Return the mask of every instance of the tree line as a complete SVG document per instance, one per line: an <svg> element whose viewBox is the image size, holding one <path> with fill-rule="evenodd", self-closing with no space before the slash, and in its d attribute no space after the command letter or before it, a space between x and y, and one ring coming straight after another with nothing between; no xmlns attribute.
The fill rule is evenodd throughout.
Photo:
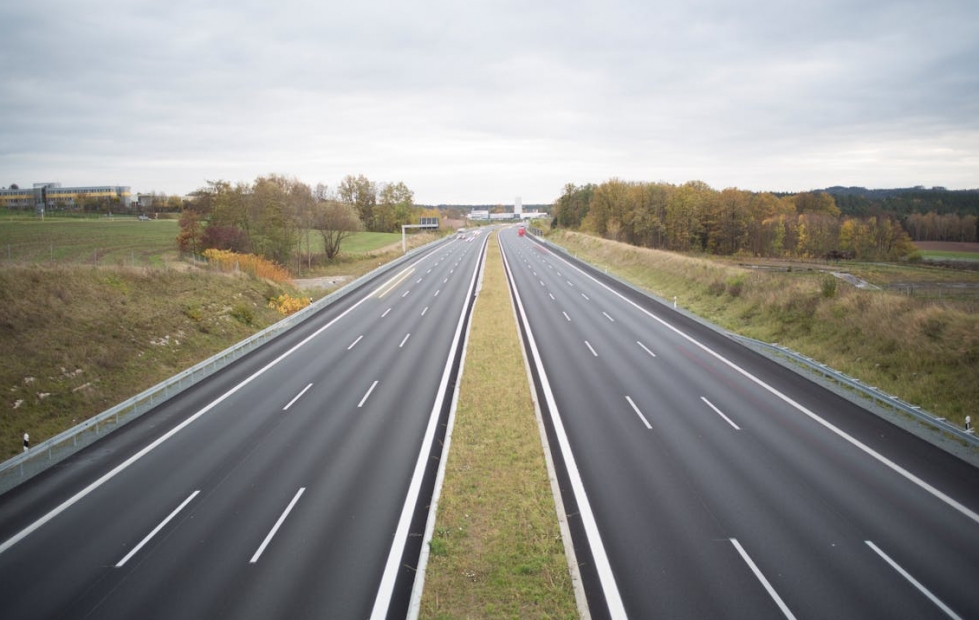
<svg viewBox="0 0 979 620"><path fill-rule="evenodd" d="M317 259L331 260L339 254L343 240L356 231L396 232L402 224L418 223L420 217L432 215L414 204L413 192L403 183L375 183L362 175L345 177L335 189L319 183L314 187L293 178L273 174L256 178L253 182L208 181L207 185L190 194L181 212L177 242L181 252L199 254L209 248L259 255L282 265L311 265ZM318 234L322 241L322 252L314 252L311 236Z"/></svg>
<svg viewBox="0 0 979 620"><path fill-rule="evenodd" d="M554 204L552 226L588 230L602 236L641 246L683 252L696 251L724 255L779 257L836 258L850 257L868 260L896 260L913 255L915 249L908 234L896 218L884 214L864 217L843 216L833 196L821 191L779 196L731 188L718 191L697 180L677 185L665 183L632 182L614 178L600 184L566 185L563 194Z"/></svg>

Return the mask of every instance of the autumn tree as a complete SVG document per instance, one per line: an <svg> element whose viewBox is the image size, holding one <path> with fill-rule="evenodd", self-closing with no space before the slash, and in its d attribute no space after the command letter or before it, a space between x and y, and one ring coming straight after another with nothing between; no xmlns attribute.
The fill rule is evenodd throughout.
<svg viewBox="0 0 979 620"><path fill-rule="evenodd" d="M627 198L628 186L625 182L616 177L596 187L592 195L588 212L582 223L582 227L604 237L616 239L621 228L622 216Z"/></svg>
<svg viewBox="0 0 979 620"><path fill-rule="evenodd" d="M574 229L579 228L588 212L595 186L591 184L579 186L570 183L565 185L563 194L554 204L554 220L559 227Z"/></svg>
<svg viewBox="0 0 979 620"><path fill-rule="evenodd" d="M181 214L178 224L179 230L177 241L180 252L187 254L191 254L196 255L201 249L202 228L200 214L196 211L192 209L184 209Z"/></svg>
<svg viewBox="0 0 979 620"><path fill-rule="evenodd" d="M671 195L664 214L664 223L667 235L668 249L679 251L702 250L706 248L704 222L703 216L711 191L707 185L699 181L692 181L679 186Z"/></svg>
<svg viewBox="0 0 979 620"><path fill-rule="evenodd" d="M724 255L730 255L738 253L747 245L748 223L750 216L749 206L751 201L751 193L733 188L728 188L719 193L713 203L713 208L709 210L707 219L708 248L711 252Z"/></svg>
<svg viewBox="0 0 979 620"><path fill-rule="evenodd" d="M765 235L765 222L779 213L783 204L771 193L765 192L752 195L747 206L746 236L747 250L751 255L760 256L766 252Z"/></svg>
<svg viewBox="0 0 979 620"><path fill-rule="evenodd" d="M330 199L319 202L316 207L316 215L315 226L323 238L325 257L331 261L340 251L342 241L355 232L361 230L363 226L356 208L350 203Z"/></svg>
<svg viewBox="0 0 979 620"><path fill-rule="evenodd" d="M382 185L374 211L374 230L378 232L397 232L403 224L411 224L414 212L413 192L402 182L390 183Z"/></svg>
<svg viewBox="0 0 979 620"><path fill-rule="evenodd" d="M357 176L347 175L340 183L337 188L337 193L340 200L355 207L359 217L365 228L374 231L375 221L374 209L377 202L377 185L362 175Z"/></svg>
<svg viewBox="0 0 979 620"><path fill-rule="evenodd" d="M804 192L795 195L793 200L798 213L803 214L811 213L816 214L824 214L833 217L840 217L840 211L832 195L825 192Z"/></svg>
<svg viewBox="0 0 979 620"><path fill-rule="evenodd" d="M294 207L291 197L294 180L278 175L271 175L257 178L248 199L249 233L255 253L283 265L288 264L298 236L295 224Z"/></svg>
<svg viewBox="0 0 979 620"><path fill-rule="evenodd" d="M634 243L648 247L661 248L666 246L666 235L665 220L666 206L674 189L672 185L657 183L641 183L634 185L631 189L632 197L631 201L632 207L629 216L629 229Z"/></svg>

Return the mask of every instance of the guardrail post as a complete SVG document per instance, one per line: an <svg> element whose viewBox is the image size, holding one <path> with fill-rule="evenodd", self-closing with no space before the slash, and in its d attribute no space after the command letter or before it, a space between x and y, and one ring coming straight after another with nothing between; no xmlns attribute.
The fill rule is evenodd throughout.
<svg viewBox="0 0 979 620"><path fill-rule="evenodd" d="M232 350L226 350L184 371L130 400L133 411L129 414L121 413L126 406L125 402L86 420L61 434L46 441L43 446L36 446L30 455L21 455L0 463L0 477L6 472L13 473L14 468L19 468L21 479L28 477L23 464L29 460L34 463L39 454L33 454L43 447L47 450L49 461L53 462L53 446L60 446L71 436L74 448L78 447L78 436L91 430L94 426L95 436L100 437L100 422L112 416L118 428L121 414L122 420L140 416L139 400L149 397L149 405L143 412L150 410L156 402L155 396L162 390L164 401L194 385L215 371L228 365L233 361L255 350L315 312L309 308L303 313L265 329L235 346ZM380 272L393 269L427 249L428 245L411 250L403 257L356 279L316 303L316 312L334 301L347 295L349 291L357 289ZM65 446L58 451L60 460L73 450ZM42 468L36 463L32 468L32 475ZM83 443L91 443L95 439L87 438ZM10 248L8 243L8 258L10 253ZM432 244L442 243L437 241Z"/></svg>

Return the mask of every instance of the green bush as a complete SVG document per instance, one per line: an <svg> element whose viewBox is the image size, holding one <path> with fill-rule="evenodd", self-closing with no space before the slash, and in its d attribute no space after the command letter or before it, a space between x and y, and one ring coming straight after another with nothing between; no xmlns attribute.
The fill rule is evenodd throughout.
<svg viewBox="0 0 979 620"><path fill-rule="evenodd" d="M728 279L727 284L727 293L733 297L739 297L744 290L746 280L744 275L737 275Z"/></svg>
<svg viewBox="0 0 979 620"><path fill-rule="evenodd" d="M252 325L254 321L254 312L252 308L244 304L239 303L234 306L230 312L231 316L244 325Z"/></svg>
<svg viewBox="0 0 979 620"><path fill-rule="evenodd" d="M824 298L831 298L836 295L838 286L837 278L833 276L825 276L821 283L821 293Z"/></svg>

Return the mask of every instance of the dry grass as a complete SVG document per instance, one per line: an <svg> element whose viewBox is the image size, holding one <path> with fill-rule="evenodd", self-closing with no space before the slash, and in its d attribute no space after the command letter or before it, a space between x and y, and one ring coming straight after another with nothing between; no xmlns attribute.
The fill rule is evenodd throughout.
<svg viewBox="0 0 979 620"><path fill-rule="evenodd" d="M460 396L428 568L420 617L424 618L575 618L577 611L547 473L540 438L496 238L491 238L483 286L475 307Z"/></svg>
<svg viewBox="0 0 979 620"><path fill-rule="evenodd" d="M671 301L675 295L681 306L731 331L764 341L782 344L961 425L966 415L976 415L979 398L979 310L974 302L907 297L895 292L860 290L835 280L823 271L803 267L777 272L748 269L722 261L639 248L576 233L554 232L550 239L594 263ZM920 278L920 266L907 266L909 278ZM885 269L891 278L903 267L895 265ZM860 272L867 276L881 269L873 266Z"/></svg>
<svg viewBox="0 0 979 620"><path fill-rule="evenodd" d="M29 432L34 445L228 347L282 317L268 306L268 298L282 293L281 287L259 280L193 271L182 272L135 268L34 265L5 267L0 273L0 401L0 459L19 452L23 432Z"/></svg>

